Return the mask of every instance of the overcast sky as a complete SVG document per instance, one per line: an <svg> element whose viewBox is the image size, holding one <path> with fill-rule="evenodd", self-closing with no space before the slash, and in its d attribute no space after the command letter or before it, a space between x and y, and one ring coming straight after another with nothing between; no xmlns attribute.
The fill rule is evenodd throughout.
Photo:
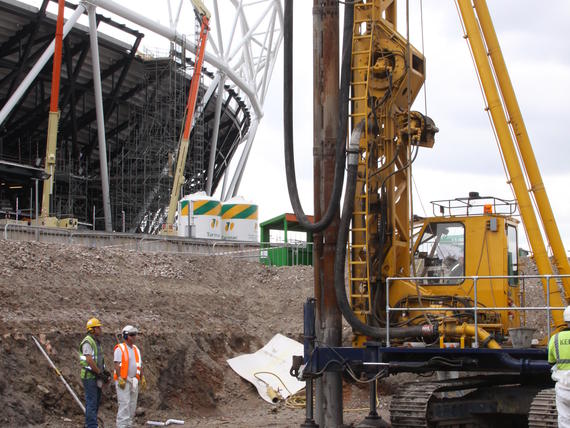
<svg viewBox="0 0 570 428"><path fill-rule="evenodd" d="M434 148L421 150L414 164L414 212L420 215L431 214L430 201L465 196L471 191L509 199L513 197L505 176L496 142L487 115L468 47L464 39L455 3L451 0L424 0L423 13L427 84L427 112L439 128ZM570 115L567 101L570 95L570 45L567 26L570 21L570 1L553 0L538 6L535 0L488 0L488 4L511 77L565 246L570 250L570 204L568 200L570 146L567 131ZM265 105L265 113L258 131L239 192L247 199L259 203L260 221L291 210L286 187L283 154L282 100L283 65L281 49ZM312 213L312 4L311 0L296 0L295 7L294 75L296 166L298 183L305 212ZM120 3L145 14L164 24L168 24L167 0L124 0ZM410 0L411 43L421 51L420 0ZM151 49L159 45L168 46L148 33L142 45ZM399 29L405 36L405 1L399 3ZM414 109L425 113L423 91L414 104ZM192 20L188 9L180 23ZM220 6L230 0L219 0ZM211 0L205 2L211 7Z"/></svg>

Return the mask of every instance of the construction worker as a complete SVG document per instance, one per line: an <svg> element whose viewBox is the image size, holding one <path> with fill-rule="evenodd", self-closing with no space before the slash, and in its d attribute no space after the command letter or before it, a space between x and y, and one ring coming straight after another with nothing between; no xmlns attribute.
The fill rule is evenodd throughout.
<svg viewBox="0 0 570 428"><path fill-rule="evenodd" d="M552 370L552 378L556 383L555 389L556 391L556 405L558 413L558 424L559 428L570 428L570 305L564 309L563 318L567 324L567 328L551 337L548 348L548 359L549 363L554 363Z"/></svg>
<svg viewBox="0 0 570 428"><path fill-rule="evenodd" d="M101 397L102 385L110 381L110 374L105 368L104 358L100 339L102 332L102 323L96 318L92 318L87 321L86 327L88 334L80 343L79 348L81 371L81 378L84 386L85 396L85 428L98 428L98 423L97 416Z"/></svg>
<svg viewBox="0 0 570 428"><path fill-rule="evenodd" d="M126 428L132 426L135 414L139 389L143 390L146 389L146 381L142 372L142 361L140 352L137 346L135 345L137 337L138 331L134 326L128 325L123 328L122 333L123 343L116 345L114 349L114 377L117 391L118 409L116 424L117 428Z"/></svg>

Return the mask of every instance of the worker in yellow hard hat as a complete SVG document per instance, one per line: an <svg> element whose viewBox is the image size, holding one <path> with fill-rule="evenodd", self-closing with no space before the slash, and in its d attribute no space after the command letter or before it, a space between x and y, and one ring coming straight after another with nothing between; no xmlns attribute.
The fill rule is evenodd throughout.
<svg viewBox="0 0 570 428"><path fill-rule="evenodd" d="M88 333L79 345L79 350L81 370L81 378L84 386L85 396L85 428L98 428L97 414L101 398L102 387L104 383L109 383L111 375L105 368L103 352L100 340L102 332L102 323L96 318L92 318L87 321L86 328Z"/></svg>
<svg viewBox="0 0 570 428"><path fill-rule="evenodd" d="M567 324L567 328L551 337L548 347L548 362L555 364L552 368L552 379L557 382L555 388L556 394L556 405L558 413L558 426L561 428L570 428L570 305L564 309L563 318Z"/></svg>

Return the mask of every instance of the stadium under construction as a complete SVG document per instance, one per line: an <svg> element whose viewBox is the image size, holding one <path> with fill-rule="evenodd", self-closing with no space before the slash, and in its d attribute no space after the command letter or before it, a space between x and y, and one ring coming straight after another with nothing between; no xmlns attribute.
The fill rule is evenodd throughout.
<svg viewBox="0 0 570 428"><path fill-rule="evenodd" d="M137 15L126 21L116 18L121 6L116 9L98 7L96 13L110 208L112 229L118 231L156 233L163 225L166 217L195 59L196 37L179 35L174 28L153 28L154 32L172 33L170 48L162 52L141 49L141 44L146 32L141 26L147 21ZM203 190L212 195L217 189L223 199L236 195L262 111L263 102L281 39L279 14L268 9L267 29L248 27L243 14L236 14L235 21L243 32L243 41L234 50L236 60L215 54L223 49L224 37L212 41L213 50L207 54L201 75L198 97L184 174L183 195ZM52 72L52 56L48 59L28 85L22 88L54 39L57 16L50 12L50 0L44 0L38 6L11 0L0 0L0 170L0 218L36 219L42 196L42 181L47 178L44 170ZM60 115L50 214L59 218L74 217L81 227L105 230L107 225L102 179L92 55L90 55L90 27L79 22L72 26L63 41L59 106ZM66 3L65 20L84 3ZM231 177L229 165L234 156L242 152ZM260 54L251 54L252 50L260 46ZM264 33L261 43L255 39Z"/></svg>

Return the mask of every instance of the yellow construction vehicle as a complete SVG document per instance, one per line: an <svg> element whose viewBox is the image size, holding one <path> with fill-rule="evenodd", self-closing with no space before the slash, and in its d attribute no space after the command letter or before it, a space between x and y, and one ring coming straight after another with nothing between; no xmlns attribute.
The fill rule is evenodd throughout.
<svg viewBox="0 0 570 428"><path fill-rule="evenodd" d="M396 28L396 0L361 0L345 4L345 32L347 19L352 21L351 48L343 59L343 69L350 67L350 73L341 78L340 102L349 102L352 134L346 152L348 156L346 187L335 257L335 290L338 307L354 331L353 348L330 348L306 339L305 358L298 361L292 371L307 381L329 370L343 370L373 380L396 372L447 373L444 380L406 384L393 398L390 409L393 427L423 426L556 426L556 411L545 346L550 335L566 326L561 313L567 303L562 294L570 297L570 268L485 2L481 0L457 0L465 35L469 43L515 198L511 201L472 193L468 196L434 203L438 216L420 219L411 215L412 164L421 148L433 148L438 129L431 118L410 109L425 80L425 59ZM541 310L548 313L547 335L533 345L530 332L524 328L525 290L519 277L517 217L522 220L542 282L545 300ZM285 79L288 83L289 64L290 0L285 3ZM314 337L314 303L308 302L305 309L305 337ZM292 144L289 119L291 99L285 99L285 144ZM485 376L450 377L449 372L479 373ZM554 265L549 259L546 247L553 249ZM343 140L348 133L340 126L339 134ZM350 96L341 86L350 83ZM539 223L543 224L546 237L542 236ZM348 286L345 282L345 266L348 270Z"/></svg>

